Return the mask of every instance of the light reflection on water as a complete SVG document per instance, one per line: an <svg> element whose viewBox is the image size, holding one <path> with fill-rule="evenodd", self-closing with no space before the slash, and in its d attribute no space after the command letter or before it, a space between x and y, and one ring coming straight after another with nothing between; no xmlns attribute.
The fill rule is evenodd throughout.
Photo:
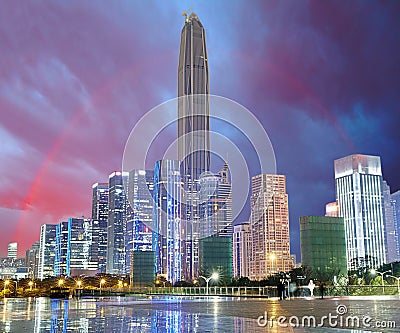
<svg viewBox="0 0 400 333"><path fill-rule="evenodd" d="M241 333L255 330L256 326L255 320L250 319L218 315L218 306L214 307L214 313L190 313L181 311L180 306L182 302L197 302L193 299L182 299L178 297L154 298L118 297L100 299L90 298L62 300L45 298L27 299L0 299L2 318L0 325L0 332L32 332L37 333L48 332L52 333L77 332L81 333L90 332L164 332L168 333L179 332L234 332Z"/></svg>
<svg viewBox="0 0 400 333"><path fill-rule="evenodd" d="M119 332L124 333L143 332L170 333L179 332L184 333L195 332L232 332L236 333L255 332L283 333L290 332L312 332L317 333L321 332L360 333L365 331L359 330L341 330L326 328L302 328L259 327L255 319L228 316L221 313L222 302L228 302L233 299L215 298L207 298L203 299L186 297L170 296L162 297L123 297L89 298L62 300L45 298L5 299L0 299L0 311L1 315L0 332L41 333L45 332L56 333L77 332L82 333L94 332L98 333ZM194 307L195 303L204 308L206 304L212 305L208 311Z"/></svg>

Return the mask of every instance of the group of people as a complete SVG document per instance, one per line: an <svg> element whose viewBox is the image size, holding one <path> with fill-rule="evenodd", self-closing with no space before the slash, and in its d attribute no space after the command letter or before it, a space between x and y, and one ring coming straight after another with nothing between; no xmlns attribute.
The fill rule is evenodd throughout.
<svg viewBox="0 0 400 333"><path fill-rule="evenodd" d="M287 294L286 285L286 280L282 279L281 279L278 284L277 286L278 296L280 300L283 300L289 297L294 297L294 294L297 288L296 284L294 282L288 283L288 290L289 294Z"/></svg>
<svg viewBox="0 0 400 333"><path fill-rule="evenodd" d="M287 294L286 281L285 279L281 279L278 284L277 286L278 296L280 300L284 300L289 297L294 297L294 295L297 289L297 287L296 283L292 282L288 283L289 295ZM312 280L311 279L307 287L310 291L310 296L314 298L314 290L316 286ZM324 298L325 287L324 283L321 283L319 287L321 296L321 298Z"/></svg>

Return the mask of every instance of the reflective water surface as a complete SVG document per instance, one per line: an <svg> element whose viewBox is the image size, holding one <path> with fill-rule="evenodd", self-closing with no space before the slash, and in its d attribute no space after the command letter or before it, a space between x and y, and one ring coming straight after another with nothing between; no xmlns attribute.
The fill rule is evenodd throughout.
<svg viewBox="0 0 400 333"><path fill-rule="evenodd" d="M77 332L81 333L88 332L171 332L234 332L238 333L251 332L361 332L363 331L338 330L325 328L313 329L266 327L258 327L256 319L242 317L241 309L245 310L246 304L239 300L231 298L210 297L206 298L196 298L172 296L156 297L146 297L114 297L71 299L63 300L45 298L5 299L0 299L0 332L32 332L36 333L49 332ZM238 311L227 316L226 305L237 307Z"/></svg>

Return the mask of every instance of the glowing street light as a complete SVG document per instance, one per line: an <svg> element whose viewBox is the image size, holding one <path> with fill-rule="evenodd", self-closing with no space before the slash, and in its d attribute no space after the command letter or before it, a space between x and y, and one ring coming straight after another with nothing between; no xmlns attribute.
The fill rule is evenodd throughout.
<svg viewBox="0 0 400 333"><path fill-rule="evenodd" d="M63 279L59 279L58 282L58 286L61 288L64 283L64 280Z"/></svg>
<svg viewBox="0 0 400 333"><path fill-rule="evenodd" d="M123 281L119 280L118 283L118 287L121 289L123 286Z"/></svg>
<svg viewBox="0 0 400 333"><path fill-rule="evenodd" d="M79 289L80 289L82 285L82 281L80 280L78 280L76 284Z"/></svg>
<svg viewBox="0 0 400 333"><path fill-rule="evenodd" d="M160 281L158 278L155 282L155 283L158 287L160 283L163 283L163 286L165 289L166 281Z"/></svg>
<svg viewBox="0 0 400 333"><path fill-rule="evenodd" d="M385 293L384 278L384 274L389 273L387 272L391 272L391 270L388 270L384 272L380 272L374 269L370 269L372 270L370 271L372 275L380 274L382 278L382 283L383 293Z"/></svg>
<svg viewBox="0 0 400 333"><path fill-rule="evenodd" d="M10 282L9 280L5 280L4 283L4 289L3 287L4 297L5 295L5 291Z"/></svg>
<svg viewBox="0 0 400 333"><path fill-rule="evenodd" d="M218 273L214 273L209 277L207 278L203 276L199 276L199 278L203 278L206 282L206 293L208 296L209 292L209 281L212 280L218 280L219 276L219 274Z"/></svg>
<svg viewBox="0 0 400 333"><path fill-rule="evenodd" d="M7 287L11 282L15 283L15 294L17 294L18 282L18 281L9 280L5 280L4 283L4 293L5 291L5 290Z"/></svg>
<svg viewBox="0 0 400 333"><path fill-rule="evenodd" d="M100 295L102 291L102 284L103 286L106 282L106 281L103 277L100 281Z"/></svg>
<svg viewBox="0 0 400 333"><path fill-rule="evenodd" d="M34 283L31 279L31 282L30 280L28 284L30 288L30 291L32 291L32 288Z"/></svg>

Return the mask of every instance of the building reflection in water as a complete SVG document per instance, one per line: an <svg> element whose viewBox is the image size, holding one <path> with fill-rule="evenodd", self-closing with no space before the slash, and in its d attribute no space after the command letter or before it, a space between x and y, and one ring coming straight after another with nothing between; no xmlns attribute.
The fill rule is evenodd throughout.
<svg viewBox="0 0 400 333"><path fill-rule="evenodd" d="M148 333L163 333L186 332L200 333L206 331L243 333L251 331L258 332L256 320L221 315L218 302L212 301L211 308L202 307L202 312L191 312L193 300L165 299L151 299L132 297L127 297L123 299L113 298L101 299L78 299L56 300L47 298L25 299L2 299L2 321L0 325L0 332L66 333L71 332L87 333L91 332L102 333L116 332L127 333L139 332Z"/></svg>

